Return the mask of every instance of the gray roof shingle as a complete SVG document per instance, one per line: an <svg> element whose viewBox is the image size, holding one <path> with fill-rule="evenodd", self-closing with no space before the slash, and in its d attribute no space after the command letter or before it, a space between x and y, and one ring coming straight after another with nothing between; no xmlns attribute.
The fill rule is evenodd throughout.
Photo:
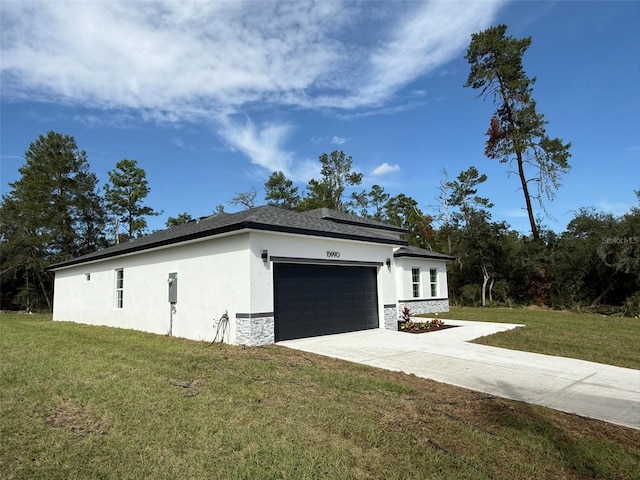
<svg viewBox="0 0 640 480"><path fill-rule="evenodd" d="M338 223L357 225L379 229L399 233L409 233L406 229L385 223L372 219L365 218L355 215L326 208L320 208L303 212L304 215L310 215L319 218L331 220Z"/></svg>
<svg viewBox="0 0 640 480"><path fill-rule="evenodd" d="M394 254L394 257L402 257L425 258L430 258L443 260L447 261L451 261L455 260L455 257L430 250L423 249L415 246L408 245L400 247Z"/></svg>
<svg viewBox="0 0 640 480"><path fill-rule="evenodd" d="M267 205L231 214L217 214L155 232L151 234L95 252L49 266L50 270L71 266L184 242L247 229L355 240L394 245L407 245L406 241L399 239L390 232L405 232L396 227L371 220L363 219L357 223L358 217L325 209L320 212L309 212L301 213ZM371 230L372 226L381 230Z"/></svg>

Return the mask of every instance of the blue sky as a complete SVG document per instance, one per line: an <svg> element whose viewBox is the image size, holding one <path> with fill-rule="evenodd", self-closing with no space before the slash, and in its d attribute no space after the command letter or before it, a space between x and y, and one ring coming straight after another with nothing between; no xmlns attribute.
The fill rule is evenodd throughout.
<svg viewBox="0 0 640 480"><path fill-rule="evenodd" d="M523 59L527 74L537 78L533 97L548 122L547 134L572 143L571 169L547 209L552 218L544 218L544 225L562 232L578 208L591 206L620 216L638 203L634 191L640 188L640 1L599 1L355 2L325 1L315 2L130 2L92 1L21 2L2 0L1 9L1 193L6 193L18 176L28 144L50 130L74 136L103 184L117 161L130 157L146 170L151 191L146 203L164 214L148 220L151 229L163 228L167 218L186 211L195 217L211 214L217 204L225 204L237 193L259 188L259 203L263 202L262 186L272 171L283 170L303 190L309 178L319 175L318 155L338 149L353 157L355 169L365 174L362 189L378 183L392 196L402 192L416 199L424 212L433 214L444 168L451 179L472 165L490 177L478 193L494 202L493 219L506 221L514 230L529 232L517 176L508 174L506 166L483 157L485 134L495 105L464 86L470 68L464 58L471 34L503 22L513 37L532 36L533 43Z"/></svg>

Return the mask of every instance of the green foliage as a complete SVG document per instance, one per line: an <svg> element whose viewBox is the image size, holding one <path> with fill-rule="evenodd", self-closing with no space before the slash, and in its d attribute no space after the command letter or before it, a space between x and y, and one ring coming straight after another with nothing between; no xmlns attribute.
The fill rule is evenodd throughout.
<svg viewBox="0 0 640 480"><path fill-rule="evenodd" d="M286 178L285 174L281 171L278 171L271 174L264 187L266 192L265 197L267 204L290 210L296 210L300 202L300 197L298 193L298 187L294 186L292 181Z"/></svg>
<svg viewBox="0 0 640 480"><path fill-rule="evenodd" d="M404 228L409 232L406 236L406 240L412 245L422 248L431 249L431 243L434 238L434 233L432 225L432 218L421 211L416 200L401 193L388 199L384 206L384 215L382 219L384 222Z"/></svg>
<svg viewBox="0 0 640 480"><path fill-rule="evenodd" d="M471 66L469 75L465 86L480 90L482 97L491 96L498 107L491 119L485 151L486 157L510 164L515 160L529 218L533 238L539 241L539 229L535 219L531 199L536 198L544 210L543 197L550 200L559 186L560 177L571 169L568 162L570 143L564 143L558 138L549 138L546 133L544 116L536 111L536 103L532 98L532 86L536 79L527 77L521 59L531 43L531 38L515 39L506 35L507 26L499 25L473 35L465 57ZM530 193L529 182L537 184L537 193ZM527 172L527 167L533 172Z"/></svg>
<svg viewBox="0 0 640 480"><path fill-rule="evenodd" d="M104 196L108 210L116 216L120 224L126 225L126 237L131 238L143 235L147 228L146 216L158 216L162 212L156 212L150 207L142 204L150 191L145 170L137 166L137 160L124 159L116 163L116 168L109 172L109 181L104 188L105 192ZM116 241L118 241L119 232L116 228Z"/></svg>
<svg viewBox="0 0 640 480"><path fill-rule="evenodd" d="M452 221L459 224L469 224L472 216L475 212L479 212L488 217L487 209L493 208L493 204L485 197L481 197L477 195L477 187L488 179L485 174L480 175L476 167L472 166L468 169L460 173L456 180L445 183L450 193L447 199L447 204L451 207L458 207L460 212L452 214Z"/></svg>
<svg viewBox="0 0 640 480"><path fill-rule="evenodd" d="M358 185L362 182L363 174L352 170L352 166L353 160L351 156L347 157L343 151L334 151L329 154L324 153L318 157L321 164L321 179L312 179L308 182L307 189L307 194L300 203L298 209L302 211L311 210L317 208L327 208L339 211L343 211L348 210L348 206L343 199L345 188Z"/></svg>
<svg viewBox="0 0 640 480"><path fill-rule="evenodd" d="M461 305L470 306L476 306L480 305L481 299L481 289L480 284L474 283L472 284L466 284L461 287L459 293L457 297L459 300Z"/></svg>
<svg viewBox="0 0 640 480"><path fill-rule="evenodd" d="M183 212L176 217L169 217L166 222L166 227L170 227L179 225L187 223L192 220L193 220L193 217L189 214L187 212Z"/></svg>
<svg viewBox="0 0 640 480"><path fill-rule="evenodd" d="M460 284L476 283L481 286L481 302L483 306L492 299L492 285L500 274L499 270L506 260L507 251L503 239L507 234L507 225L503 222L489 222L491 216L488 209L494 207L488 198L477 195L478 187L487 180L487 176L482 174L473 166L459 174L456 180L444 182L442 191L443 199L448 209L446 216L447 221L445 233L450 252L456 256L456 262L459 268L457 279Z"/></svg>
<svg viewBox="0 0 640 480"><path fill-rule="evenodd" d="M24 156L26 162L19 170L21 178L10 185L11 191L2 197L0 209L0 228L2 234L0 249L3 294L8 287L19 303L26 308L51 308L52 275L44 270L50 264L94 251L107 244L103 233L106 219L104 207L98 191L97 177L89 169L86 152L79 150L73 137L51 131L31 143Z"/></svg>
<svg viewBox="0 0 640 480"><path fill-rule="evenodd" d="M625 313L629 316L631 316L636 318L640 317L640 291L628 297L624 305Z"/></svg>

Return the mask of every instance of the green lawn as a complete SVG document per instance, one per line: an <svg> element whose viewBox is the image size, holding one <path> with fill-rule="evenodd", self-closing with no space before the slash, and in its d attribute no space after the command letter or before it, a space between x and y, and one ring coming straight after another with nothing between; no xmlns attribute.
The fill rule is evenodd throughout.
<svg viewBox="0 0 640 480"><path fill-rule="evenodd" d="M7 479L327 479L640 479L640 431L445 385L396 372L389 372L274 346L251 348L214 345L124 330L54 322L46 315L0 315L0 478Z"/></svg>
<svg viewBox="0 0 640 480"><path fill-rule="evenodd" d="M575 358L629 368L640 369L640 320L627 317L611 317L595 314L582 314L564 311L524 308L486 308L452 307L450 312L438 315L442 318L524 324L527 328L521 328L477 339L476 343L518 350Z"/></svg>

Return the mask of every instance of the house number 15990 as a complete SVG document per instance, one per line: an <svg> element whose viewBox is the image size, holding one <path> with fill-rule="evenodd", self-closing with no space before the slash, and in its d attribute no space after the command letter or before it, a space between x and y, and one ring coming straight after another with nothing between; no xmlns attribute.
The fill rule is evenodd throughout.
<svg viewBox="0 0 640 480"><path fill-rule="evenodd" d="M340 256L340 252L336 251L327 251L326 253L328 258L339 258Z"/></svg>

